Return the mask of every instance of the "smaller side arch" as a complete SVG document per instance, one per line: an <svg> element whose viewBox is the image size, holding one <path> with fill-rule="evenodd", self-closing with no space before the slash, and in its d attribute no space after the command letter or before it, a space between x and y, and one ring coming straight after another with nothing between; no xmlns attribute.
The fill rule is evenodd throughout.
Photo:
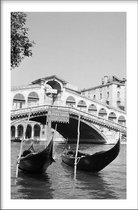
<svg viewBox="0 0 138 210"><path fill-rule="evenodd" d="M27 128L25 134L25 138L28 139L30 139L32 136L32 127L29 123L27 126Z"/></svg>
<svg viewBox="0 0 138 210"><path fill-rule="evenodd" d="M72 96L68 96L66 100L66 105L69 106L74 106L76 103L75 98Z"/></svg>
<svg viewBox="0 0 138 210"><path fill-rule="evenodd" d="M23 108L23 107L25 103L25 98L23 94L19 93L17 93L13 98L13 107L18 109L19 108Z"/></svg>
<svg viewBox="0 0 138 210"><path fill-rule="evenodd" d="M17 127L17 137L21 138L22 136L23 138L23 132L24 130L23 125L19 124Z"/></svg>
<svg viewBox="0 0 138 210"><path fill-rule="evenodd" d="M90 113L96 115L97 113L97 109L96 105L92 104L90 106L89 104L88 111Z"/></svg>
<svg viewBox="0 0 138 210"><path fill-rule="evenodd" d="M118 117L118 124L120 124L124 126L126 126L126 120L124 116L122 115Z"/></svg>
<svg viewBox="0 0 138 210"><path fill-rule="evenodd" d="M14 125L12 125L11 128L11 139L14 139L15 137L15 131L16 129Z"/></svg>
<svg viewBox="0 0 138 210"><path fill-rule="evenodd" d="M39 124L35 124L34 127L34 139L40 139L40 131L41 129Z"/></svg>
<svg viewBox="0 0 138 210"><path fill-rule="evenodd" d="M105 108L101 108L99 111L98 116L105 118L107 117L107 112Z"/></svg>
<svg viewBox="0 0 138 210"><path fill-rule="evenodd" d="M116 114L114 112L110 112L108 116L108 120L115 122L117 117L116 118Z"/></svg>
<svg viewBox="0 0 138 210"><path fill-rule="evenodd" d="M77 105L78 108L83 111L83 110L86 111L87 106L85 101L84 100L80 100Z"/></svg>
<svg viewBox="0 0 138 210"><path fill-rule="evenodd" d="M40 104L39 103L39 97L37 93L33 91L34 92L30 92L27 99L27 102L29 106L36 105Z"/></svg>

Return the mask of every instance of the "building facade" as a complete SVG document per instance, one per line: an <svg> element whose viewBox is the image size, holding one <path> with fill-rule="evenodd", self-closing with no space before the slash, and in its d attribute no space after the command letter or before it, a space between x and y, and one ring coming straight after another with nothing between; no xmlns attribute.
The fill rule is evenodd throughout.
<svg viewBox="0 0 138 210"><path fill-rule="evenodd" d="M96 101L98 101L118 109L126 111L126 79L123 78L122 80L114 76L110 77L108 76L104 76L103 80L102 78L102 83L101 85L86 89L82 90L81 93L82 95L92 99Z"/></svg>

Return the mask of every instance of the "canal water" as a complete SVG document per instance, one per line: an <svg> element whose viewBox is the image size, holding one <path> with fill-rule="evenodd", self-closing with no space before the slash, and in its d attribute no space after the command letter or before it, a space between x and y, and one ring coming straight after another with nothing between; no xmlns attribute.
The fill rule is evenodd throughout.
<svg viewBox="0 0 138 210"><path fill-rule="evenodd" d="M54 154L56 161L50 166L48 168L45 174L41 175L29 175L19 172L19 175L17 179L15 178L16 170L16 163L18 152L19 154L20 143L12 142L11 147L11 199L126 199L126 145L122 144L118 157L109 165L97 174L83 172L81 171L77 171L76 178L74 182L74 169L64 164L61 159L61 155L65 148L65 144L55 143L54 148ZM102 150L106 150L114 146L112 145L107 145L85 144L80 144L80 149L86 152L91 153ZM35 150L36 149L44 147L44 142L34 143ZM71 149L75 148L75 144L70 144ZM29 147L29 144L24 147Z"/></svg>

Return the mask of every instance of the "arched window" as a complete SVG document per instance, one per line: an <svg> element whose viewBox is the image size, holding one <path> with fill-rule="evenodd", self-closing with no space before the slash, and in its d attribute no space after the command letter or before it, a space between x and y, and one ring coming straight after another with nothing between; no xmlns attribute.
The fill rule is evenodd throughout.
<svg viewBox="0 0 138 210"><path fill-rule="evenodd" d="M125 126L126 125L126 121L125 117L121 115L120 117L119 115L118 122L118 123Z"/></svg>
<svg viewBox="0 0 138 210"><path fill-rule="evenodd" d="M75 98L72 96L68 96L70 97L67 97L66 101L66 105L70 106L74 106L76 103Z"/></svg>
<svg viewBox="0 0 138 210"><path fill-rule="evenodd" d="M32 105L30 106L34 105L38 105L39 103L39 97L37 93L35 92L31 92L30 94L29 92L28 99L28 105Z"/></svg>
<svg viewBox="0 0 138 210"><path fill-rule="evenodd" d="M87 106L85 101L84 100L80 100L78 103L77 107L81 109L79 110L86 110L86 108Z"/></svg>
<svg viewBox="0 0 138 210"><path fill-rule="evenodd" d="M36 124L34 126L34 138L40 138L40 125Z"/></svg>
<svg viewBox="0 0 138 210"><path fill-rule="evenodd" d="M108 120L115 121L116 121L116 116L114 112L110 112L109 117L108 115Z"/></svg>
<svg viewBox="0 0 138 210"><path fill-rule="evenodd" d="M19 138L23 137L23 126L22 125L18 125L17 130L17 135Z"/></svg>
<svg viewBox="0 0 138 210"><path fill-rule="evenodd" d="M95 105L93 104L91 104L88 108L88 112L92 114L96 115L97 111L97 109Z"/></svg>
<svg viewBox="0 0 138 210"><path fill-rule="evenodd" d="M11 138L15 138L15 126L11 126Z"/></svg>
<svg viewBox="0 0 138 210"><path fill-rule="evenodd" d="M99 111L99 114L97 114L101 117L104 117L104 119L107 115L107 113L105 109L103 108L102 107Z"/></svg>
<svg viewBox="0 0 138 210"><path fill-rule="evenodd" d="M25 134L25 138L27 139L31 138L32 134L32 126L31 125L27 125L26 133Z"/></svg>
<svg viewBox="0 0 138 210"><path fill-rule="evenodd" d="M23 95L23 94L18 93L18 94L15 95L13 99L13 106L18 109L19 108L23 108L23 107L25 103L25 99Z"/></svg>

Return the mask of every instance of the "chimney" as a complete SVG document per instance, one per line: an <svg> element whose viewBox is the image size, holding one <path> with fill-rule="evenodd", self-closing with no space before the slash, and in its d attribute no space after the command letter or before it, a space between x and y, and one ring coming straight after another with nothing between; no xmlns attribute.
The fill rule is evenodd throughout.
<svg viewBox="0 0 138 210"><path fill-rule="evenodd" d="M102 78L102 85L106 84L108 81L108 76L104 76L104 78Z"/></svg>
<svg viewBox="0 0 138 210"><path fill-rule="evenodd" d="M104 78L102 78L102 85L104 85Z"/></svg>

